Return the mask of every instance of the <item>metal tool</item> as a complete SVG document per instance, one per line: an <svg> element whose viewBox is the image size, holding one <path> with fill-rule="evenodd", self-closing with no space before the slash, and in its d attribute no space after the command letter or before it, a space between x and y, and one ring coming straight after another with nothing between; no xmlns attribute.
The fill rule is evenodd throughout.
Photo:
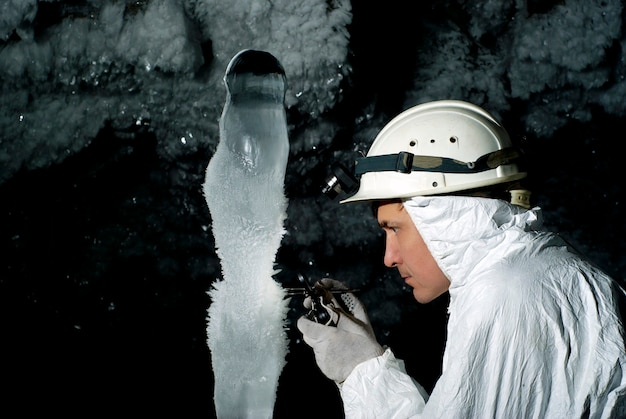
<svg viewBox="0 0 626 419"><path fill-rule="evenodd" d="M344 294L359 291L354 289L327 288L318 281L312 287L306 275L298 273L298 280L305 286L301 288L287 288L288 295L297 295L301 294L311 298L311 309L304 315L310 320L322 324L332 326L336 326L338 320L341 312L350 313L348 307L342 304L343 298L335 299L333 294Z"/></svg>

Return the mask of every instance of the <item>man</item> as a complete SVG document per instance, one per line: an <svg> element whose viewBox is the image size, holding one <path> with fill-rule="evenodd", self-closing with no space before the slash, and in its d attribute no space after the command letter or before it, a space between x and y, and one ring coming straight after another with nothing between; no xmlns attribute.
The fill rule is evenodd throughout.
<svg viewBox="0 0 626 419"><path fill-rule="evenodd" d="M442 373L430 395L405 372L403 361L397 360L390 349L378 345L362 304L350 293L351 313L335 308L336 327L319 324L302 317L297 322L305 342L313 348L319 368L339 386L346 417L368 418L473 418L477 417L504 418L538 417L543 418L601 418L626 417L626 353L619 304L623 291L611 278L575 253L559 236L542 230L541 208L530 208L527 192L519 188L519 181L527 175L516 165L518 155L502 125L481 108L461 101L436 101L411 108L392 120L375 139L366 157L356 161L356 173L361 175L358 192L342 202L373 202L378 220L386 235L385 265L396 268L418 302L427 303L448 291L450 298L446 348L443 357ZM340 282L326 278L321 282L328 287L342 287ZM512 203L498 198L501 192L510 192Z"/></svg>

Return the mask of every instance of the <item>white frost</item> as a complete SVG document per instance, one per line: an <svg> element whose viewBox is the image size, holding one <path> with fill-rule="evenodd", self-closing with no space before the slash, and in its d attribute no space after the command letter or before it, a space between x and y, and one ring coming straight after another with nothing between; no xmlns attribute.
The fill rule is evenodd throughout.
<svg viewBox="0 0 626 419"><path fill-rule="evenodd" d="M223 277L209 293L212 300L208 311L207 342L211 351L215 385L215 405L218 418L271 418L280 374L284 366L288 343L285 331L285 319L288 308L284 290L273 278L275 257L284 233L283 221L286 217L287 200L284 195L284 178L289 149L284 101L285 74L273 73L261 76L250 73L232 75L230 65L225 76L229 92L220 122L220 142L206 170L204 194L211 213L217 253L221 260ZM253 90L261 90L260 95L242 93L235 96L234 92L245 86L253 86ZM234 62L248 51L243 51L233 58Z"/></svg>

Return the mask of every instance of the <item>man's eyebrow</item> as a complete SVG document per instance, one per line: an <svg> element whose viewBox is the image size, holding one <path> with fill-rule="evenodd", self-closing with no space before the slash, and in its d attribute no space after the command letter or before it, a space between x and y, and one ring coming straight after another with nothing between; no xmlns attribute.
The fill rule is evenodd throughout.
<svg viewBox="0 0 626 419"><path fill-rule="evenodd" d="M389 225L388 221L384 220L379 222L379 227L382 228L387 228Z"/></svg>

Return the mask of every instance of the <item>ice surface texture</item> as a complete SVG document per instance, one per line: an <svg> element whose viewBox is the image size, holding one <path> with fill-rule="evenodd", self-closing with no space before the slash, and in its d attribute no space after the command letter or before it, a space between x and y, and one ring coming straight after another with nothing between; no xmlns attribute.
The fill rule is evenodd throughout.
<svg viewBox="0 0 626 419"><path fill-rule="evenodd" d="M275 57L264 51L243 50L232 58L224 78L227 89L227 96L220 122L220 140L215 153L208 164L203 191L211 214L216 250L221 262L223 279L215 282L209 293L211 301L208 311L207 341L211 352L215 384L214 399L218 418L271 418L280 374L285 364L288 344L285 329L285 320L288 306L284 290L274 279L274 261L284 233L283 223L286 217L287 200L284 195L284 180L289 148L284 100L286 82L283 68Z"/></svg>

